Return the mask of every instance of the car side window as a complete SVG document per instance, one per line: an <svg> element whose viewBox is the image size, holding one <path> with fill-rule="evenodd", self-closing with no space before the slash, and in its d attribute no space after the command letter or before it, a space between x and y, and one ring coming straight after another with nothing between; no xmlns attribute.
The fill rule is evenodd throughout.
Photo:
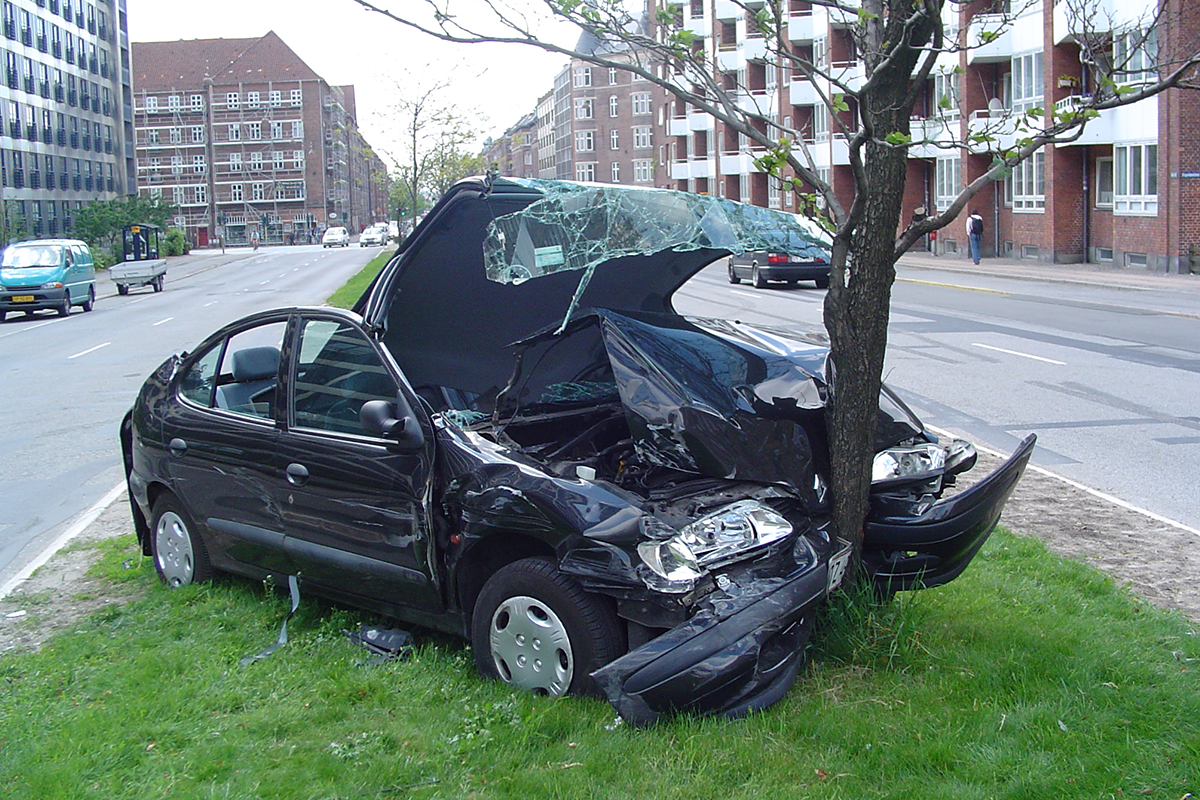
<svg viewBox="0 0 1200 800"><path fill-rule="evenodd" d="M205 407L211 407L213 400L213 393L216 383L217 366L222 347L218 344L205 353L197 360L191 366L184 374L180 380L179 391L182 396L192 402Z"/></svg>
<svg viewBox="0 0 1200 800"><path fill-rule="evenodd" d="M292 423L296 427L359 435L368 435L359 422L359 412L364 403L370 400L396 401L398 387L378 353L362 332L348 323L334 320L310 319L302 323L298 353L293 380Z"/></svg>
<svg viewBox="0 0 1200 800"><path fill-rule="evenodd" d="M226 341L215 383L214 407L237 414L266 419L272 418L282 345L286 329L286 321L280 320L238 332Z"/></svg>

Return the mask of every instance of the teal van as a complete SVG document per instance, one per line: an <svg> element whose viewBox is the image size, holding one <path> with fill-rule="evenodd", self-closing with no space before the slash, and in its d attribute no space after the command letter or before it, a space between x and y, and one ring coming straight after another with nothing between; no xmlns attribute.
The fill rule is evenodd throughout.
<svg viewBox="0 0 1200 800"><path fill-rule="evenodd" d="M28 314L40 309L53 309L61 316L68 315L72 306L79 305L86 311L92 311L95 300L95 274L94 263L88 246L80 240L55 239L22 242L7 247L0 258L0 323L10 313L19 311Z"/></svg>

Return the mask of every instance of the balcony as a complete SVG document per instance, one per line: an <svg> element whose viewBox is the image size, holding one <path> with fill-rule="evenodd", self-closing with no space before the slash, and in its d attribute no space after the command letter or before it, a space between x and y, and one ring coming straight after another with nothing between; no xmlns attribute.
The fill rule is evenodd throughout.
<svg viewBox="0 0 1200 800"><path fill-rule="evenodd" d="M721 153L719 170L721 175L738 175L761 172L754 162L755 158L766 154L766 150L749 150L729 151Z"/></svg>
<svg viewBox="0 0 1200 800"><path fill-rule="evenodd" d="M994 137L994 141L975 144L970 148L973 153L984 153L1013 147L1018 137L1018 129L1025 119L1024 115L1001 107L997 103L989 108L972 111L968 120L968 134L973 136L982 134ZM1020 132L1023 137L1028 135L1028 130Z"/></svg>
<svg viewBox="0 0 1200 800"><path fill-rule="evenodd" d="M716 55L717 64L719 69L726 72L734 72L744 65L741 52L736 46L732 47L722 46L718 51Z"/></svg>
<svg viewBox="0 0 1200 800"><path fill-rule="evenodd" d="M715 17L719 20L730 20L739 18L743 15L744 11L741 5L734 0L714 0L714 9Z"/></svg>
<svg viewBox="0 0 1200 800"><path fill-rule="evenodd" d="M767 116L776 110L777 97L774 91L768 90L755 90L748 92L738 92L738 107L744 110Z"/></svg>
<svg viewBox="0 0 1200 800"><path fill-rule="evenodd" d="M1004 14L978 14L971 19L967 31L968 64L1000 63L1011 60L1014 50L1012 23Z"/></svg>
<svg viewBox="0 0 1200 800"><path fill-rule="evenodd" d="M859 61L853 62L838 62L831 64L829 72L831 78L841 83L850 91L855 91L861 88L865 82L865 65Z"/></svg>
<svg viewBox="0 0 1200 800"><path fill-rule="evenodd" d="M830 26L834 28L847 28L856 25L859 21L858 9L853 6L853 2L844 2L837 6L831 6L827 8Z"/></svg>
<svg viewBox="0 0 1200 800"><path fill-rule="evenodd" d="M789 89L789 103L794 106L811 106L822 102L819 97L814 84L809 79L793 76Z"/></svg>
<svg viewBox="0 0 1200 800"><path fill-rule="evenodd" d="M698 156L685 159L679 159L671 163L671 180L682 180L698 178L712 178L715 165L713 158L705 156Z"/></svg>
<svg viewBox="0 0 1200 800"><path fill-rule="evenodd" d="M764 59L766 55L766 45L765 38L760 35L752 37L748 35L739 43L738 51L742 60L747 61Z"/></svg>
<svg viewBox="0 0 1200 800"><path fill-rule="evenodd" d="M685 136L689 133L688 120L687 116L676 116L668 119L668 130L667 132L669 136Z"/></svg>
<svg viewBox="0 0 1200 800"><path fill-rule="evenodd" d="M1081 19L1078 13L1080 5L1072 3L1056 2L1053 12L1053 36L1055 44L1061 44L1071 41L1082 34L1099 34L1131 28L1144 28L1146 9L1143 4L1123 2L1123 0L1090 0L1086 5L1087 19Z"/></svg>
<svg viewBox="0 0 1200 800"><path fill-rule="evenodd" d="M710 27L708 18L706 16L694 17L687 16L683 23L683 29L689 31L698 37L703 37L707 38L710 34Z"/></svg>
<svg viewBox="0 0 1200 800"><path fill-rule="evenodd" d="M810 10L805 12L789 14L787 18L787 37L793 42L809 42L815 39L813 16Z"/></svg>

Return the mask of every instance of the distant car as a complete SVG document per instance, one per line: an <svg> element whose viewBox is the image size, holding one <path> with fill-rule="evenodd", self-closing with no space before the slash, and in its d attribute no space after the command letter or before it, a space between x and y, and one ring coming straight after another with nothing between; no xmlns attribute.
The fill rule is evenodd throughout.
<svg viewBox="0 0 1200 800"><path fill-rule="evenodd" d="M0 258L0 322L11 312L22 312L28 314L40 309L51 309L65 317L75 305L83 306L84 311L92 311L95 301L95 277L93 260L87 244L79 240L54 239L22 242L6 248Z"/></svg>
<svg viewBox="0 0 1200 800"><path fill-rule="evenodd" d="M765 288L769 282L785 282L790 285L802 280L813 280L818 289L828 289L830 278L830 254L827 249L822 252L814 253L811 243L801 240L793 234L779 233L780 245L777 249L752 251L730 256L728 260L728 276L730 284L739 284L744 279L750 280L756 288Z"/></svg>
<svg viewBox="0 0 1200 800"><path fill-rule="evenodd" d="M360 236L359 242L360 247L375 246L383 246L387 240L387 227L377 225L367 228Z"/></svg>
<svg viewBox="0 0 1200 800"><path fill-rule="evenodd" d="M326 230L322 239L322 247L326 247L338 246L345 247L349 245L350 239L347 228L338 226L340 227L332 227Z"/></svg>

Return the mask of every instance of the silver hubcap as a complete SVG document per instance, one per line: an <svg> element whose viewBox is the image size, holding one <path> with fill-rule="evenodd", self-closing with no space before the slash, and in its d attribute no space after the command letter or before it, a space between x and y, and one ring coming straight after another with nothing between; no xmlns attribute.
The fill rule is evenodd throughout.
<svg viewBox="0 0 1200 800"><path fill-rule="evenodd" d="M507 598L496 610L491 620L490 641L492 656L502 679L518 687L541 694L560 696L567 692L573 676L573 654L566 628L554 612L545 604L534 598L523 596Z"/></svg>
<svg viewBox="0 0 1200 800"><path fill-rule="evenodd" d="M160 517L155 533L155 549L157 565L163 577L170 586L175 587L191 584L194 572L194 556L190 538L185 524L179 515L169 510Z"/></svg>

